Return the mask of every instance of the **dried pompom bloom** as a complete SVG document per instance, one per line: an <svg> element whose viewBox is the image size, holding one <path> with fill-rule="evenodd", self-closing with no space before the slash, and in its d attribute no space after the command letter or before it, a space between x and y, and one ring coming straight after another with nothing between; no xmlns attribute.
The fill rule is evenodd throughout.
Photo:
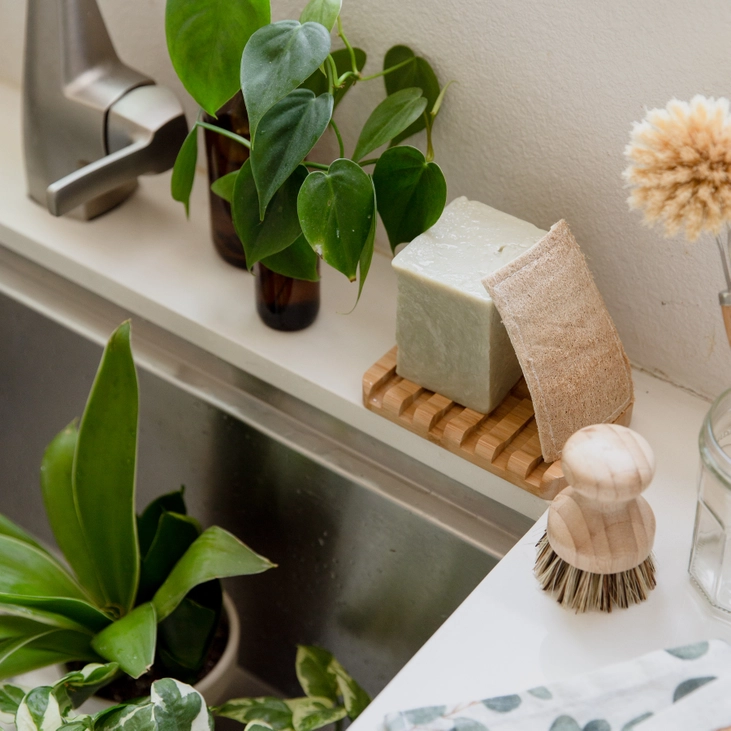
<svg viewBox="0 0 731 731"><path fill-rule="evenodd" d="M728 100L696 96L688 103L672 99L664 109L651 109L642 122L634 124L630 143L624 151L630 163L623 175L632 190L628 202L630 207L643 210L645 224L651 225L659 221L663 222L666 236L673 236L684 228L687 239L694 242L705 231L718 235L723 225L731 220L731 119Z"/></svg>

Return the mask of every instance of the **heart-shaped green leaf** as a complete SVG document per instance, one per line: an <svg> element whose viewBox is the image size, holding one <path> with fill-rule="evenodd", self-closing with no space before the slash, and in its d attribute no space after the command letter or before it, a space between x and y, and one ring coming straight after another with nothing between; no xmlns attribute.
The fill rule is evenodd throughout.
<svg viewBox="0 0 731 731"><path fill-rule="evenodd" d="M150 668L154 660L157 632L157 617L153 603L149 602L136 607L131 612L112 624L94 637L91 643L92 647L100 656L109 661L118 663L121 669L133 678L138 678Z"/></svg>
<svg viewBox="0 0 731 731"><path fill-rule="evenodd" d="M300 223L297 215L297 197L301 186L307 175L307 170L302 166L298 167L290 177L279 189L271 201L266 216L262 222L259 218L259 201L250 161L248 159L239 172L235 185L232 203L232 211L234 226L245 250L247 264L251 269L256 262L286 249L301 235Z"/></svg>
<svg viewBox="0 0 731 731"><path fill-rule="evenodd" d="M415 56L414 52L406 46L400 45L391 48L386 54L384 60L384 69L390 68L413 58L413 63L408 63L395 71L385 75L384 80L387 94L391 95L403 89L417 87L421 89L428 103L425 112L430 113L435 104L440 92L438 79L431 66L424 58ZM392 144L395 145L419 131L425 128L426 122L422 115L406 129L394 137Z"/></svg>
<svg viewBox="0 0 731 731"><path fill-rule="evenodd" d="M189 203L194 181L198 151L197 142L197 127L195 124L188 134L179 151L174 164L171 182L171 194L173 199L184 204L187 217L189 213Z"/></svg>
<svg viewBox="0 0 731 731"><path fill-rule="evenodd" d="M235 170L215 180L211 185L211 191L229 203L231 203L233 196L233 192L236 178L238 174L239 170Z"/></svg>
<svg viewBox="0 0 731 731"><path fill-rule="evenodd" d="M317 97L308 89L296 89L269 109L262 119L258 129L257 142L251 153L251 167L259 197L259 216L263 221L268 204L276 192L298 167L325 131L332 117L333 97L328 92Z"/></svg>
<svg viewBox="0 0 731 731"><path fill-rule="evenodd" d="M394 93L381 102L373 111L364 126L358 141L353 158L358 161L377 148L395 138L422 114L427 105L427 99L423 97L421 89L415 88L408 88Z"/></svg>
<svg viewBox="0 0 731 731"><path fill-rule="evenodd" d="M373 175L373 181L377 192L378 209L387 232L392 250L400 243L409 242L435 224L441 215L446 201L447 188L443 173L435 162L427 162L422 152L412 146L399 146L387 150L378 160Z"/></svg>
<svg viewBox="0 0 731 731"><path fill-rule="evenodd" d="M289 247L278 253L261 260L261 263L273 272L296 279L315 282L319 280L318 265L319 259L302 234Z"/></svg>
<svg viewBox="0 0 731 731"><path fill-rule="evenodd" d="M370 178L357 163L347 159L338 159L331 164L328 172L314 172L309 175L302 186L297 203L300 225L309 244L328 264L354 281L360 258L369 236L375 211L373 186Z"/></svg>
<svg viewBox="0 0 731 731"><path fill-rule="evenodd" d="M328 83L326 75L318 69L305 80L300 86L309 89L318 96L328 91ZM348 71L352 71L352 65L350 55L348 49L340 49L335 51L331 54L336 66L338 77ZM355 82L355 78L349 77L340 88L334 90L334 106L336 107L350 88ZM360 71L364 68L367 58L366 54L361 48L353 48L356 60L356 67Z"/></svg>
<svg viewBox="0 0 731 731"><path fill-rule="evenodd" d="M308 22L301 24L296 21L286 20L264 26L252 35L244 50L241 62L241 85L249 118L252 148L256 147L256 134L259 123L268 110L281 99L295 89L323 63L329 54L331 42L329 32L318 22Z"/></svg>
<svg viewBox="0 0 731 731"><path fill-rule="evenodd" d="M361 296L362 292L372 261L374 251L377 226L377 218L374 214L371 224L371 228L367 239L360 256L359 263L359 269L358 273L359 277L358 293L355 306L357 306ZM374 189L373 193L374 199L374 210L377 210L376 194Z"/></svg>
<svg viewBox="0 0 731 731"><path fill-rule="evenodd" d="M320 23L330 32L334 26L340 13L342 0L310 0L302 11L299 22L303 23L311 21Z"/></svg>
<svg viewBox="0 0 731 731"><path fill-rule="evenodd" d="M199 105L212 116L236 93L239 87L238 69L244 48L253 33L270 22L270 0L167 0L165 25L169 53L174 67L183 84Z"/></svg>

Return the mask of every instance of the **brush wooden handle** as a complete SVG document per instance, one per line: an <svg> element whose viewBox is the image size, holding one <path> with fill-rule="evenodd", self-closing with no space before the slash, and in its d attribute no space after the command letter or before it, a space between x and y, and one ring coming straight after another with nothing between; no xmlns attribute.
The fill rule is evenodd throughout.
<svg viewBox="0 0 731 731"><path fill-rule="evenodd" d="M628 428L613 424L601 424L580 429L565 444L562 455L562 465L569 487L557 496L549 509L548 524L548 539L551 546L561 559L580 570L598 574L613 574L631 569L642 563L651 553L655 531L655 518L649 505L639 494L651 483L655 467L653 452L645 439Z"/></svg>

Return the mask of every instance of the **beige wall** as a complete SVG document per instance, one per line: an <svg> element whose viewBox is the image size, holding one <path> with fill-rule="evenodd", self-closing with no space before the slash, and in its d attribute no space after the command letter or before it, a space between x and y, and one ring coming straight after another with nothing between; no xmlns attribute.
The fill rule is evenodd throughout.
<svg viewBox="0 0 731 731"><path fill-rule="evenodd" d="M633 362L710 397L731 385L731 349L726 343L716 298L724 283L712 240L705 239L690 247L681 240L666 241L639 225L639 215L628 213L620 175L624 165L622 154L632 121L643 116L645 107L664 105L671 96L688 99L694 94L731 95L731 4L724 0L457 0L344 0L344 21L351 40L370 52L369 69L378 70L384 51L395 42L407 43L431 60L442 80L458 79L450 91L436 134L437 158L446 171L450 198L466 194L546 228L561 217L568 219L586 255ZM166 56L163 26L164 0L98 0L120 54L125 60L180 91ZM0 0L0 76L16 84L21 79L23 0ZM352 146L369 107L383 94L380 80L358 88L337 113ZM301 3L274 1L276 18L297 17Z"/></svg>

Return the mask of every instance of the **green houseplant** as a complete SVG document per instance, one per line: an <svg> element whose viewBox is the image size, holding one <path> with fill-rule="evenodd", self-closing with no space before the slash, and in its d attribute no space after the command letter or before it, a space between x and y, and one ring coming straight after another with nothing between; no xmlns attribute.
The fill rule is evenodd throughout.
<svg viewBox="0 0 731 731"><path fill-rule="evenodd" d="M182 491L164 495L151 503L138 518L135 514L135 471L137 446L138 386L130 344L130 323L123 323L109 338L80 423L72 422L53 439L42 458L41 480L44 502L54 536L71 570L16 524L0 515L0 638L0 677L8 677L51 664L74 661L113 662L118 671L137 679L152 667L187 682L197 679L220 620L222 596L219 578L260 573L274 566L219 526L204 530L186 513Z"/></svg>
<svg viewBox="0 0 731 731"><path fill-rule="evenodd" d="M310 0L298 19L272 23L269 0L222 3L211 0L167 0L166 27L169 52L174 66L184 85L203 110L211 116L241 88L249 117L250 140L198 120L181 149L173 171L172 196L188 206L195 170L198 126L225 134L250 149L251 156L239 170L215 181L213 190L231 202L235 227L242 242L249 268L260 262L273 271L302 280L316 280L318 257L353 281L359 279L359 297L372 260L377 214L382 218L392 247L411 240L437 222L446 201L446 183L441 170L433 159L432 128L445 96L429 63L405 46L395 46L385 56L383 70L366 76L363 71L367 55L348 41L340 16L341 0ZM354 150L347 154L334 115L338 104L354 84L383 77L387 96L367 117ZM309 153L328 127L335 132L340 150L336 159L327 164L307 160ZM424 128L427 136L427 153L401 142ZM332 51L330 34L334 26L345 48ZM379 157L368 157L386 143L390 147Z"/></svg>

